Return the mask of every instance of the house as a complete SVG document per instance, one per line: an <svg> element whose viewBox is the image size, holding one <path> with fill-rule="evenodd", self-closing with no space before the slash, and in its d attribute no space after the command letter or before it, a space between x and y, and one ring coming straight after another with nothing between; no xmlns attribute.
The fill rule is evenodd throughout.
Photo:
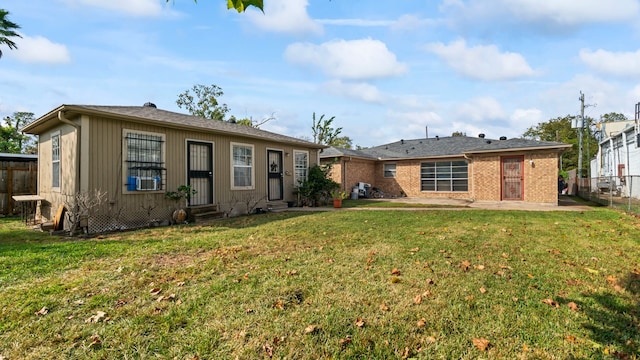
<svg viewBox="0 0 640 360"><path fill-rule="evenodd" d="M320 154L322 164L332 164L330 176L342 185L345 191L350 192L358 183L365 183L382 191L387 195L432 198L445 198L468 199L474 201L519 201L557 205L558 195L557 183L559 155L572 145L554 142L546 142L502 137L498 140L489 140L482 133L478 138L463 136L426 138L400 141L361 150L348 150L333 148L326 149Z"/></svg>
<svg viewBox="0 0 640 360"><path fill-rule="evenodd" d="M305 178L309 167L319 162L318 153L324 146L243 125L206 119L159 109L152 103L141 106L61 105L25 127L23 132L39 136L38 195L44 199L38 211L43 221L51 221L60 210L73 211L75 206L81 206L83 227L92 232L140 227L152 223L165 222L179 205L166 196L167 191L175 191L180 185L188 185L197 192L188 201L188 206L194 210L201 209L230 216L249 212L259 207L279 206L295 199L294 190L298 181ZM75 220L67 215L68 222Z"/></svg>
<svg viewBox="0 0 640 360"><path fill-rule="evenodd" d="M38 156L26 154L0 153L0 215L9 215L17 212L19 205L14 199L14 196L29 195L36 193L36 184Z"/></svg>
<svg viewBox="0 0 640 360"><path fill-rule="evenodd" d="M599 133L600 135L597 154L591 161L591 186L592 192L610 192L625 197L640 198L640 183L638 175L640 175L640 120L634 120L598 124Z"/></svg>

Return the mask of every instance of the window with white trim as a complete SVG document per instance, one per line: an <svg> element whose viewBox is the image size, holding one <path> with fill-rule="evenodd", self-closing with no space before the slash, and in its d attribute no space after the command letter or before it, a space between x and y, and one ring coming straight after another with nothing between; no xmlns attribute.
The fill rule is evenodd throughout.
<svg viewBox="0 0 640 360"><path fill-rule="evenodd" d="M52 188L60 188L60 173L61 169L60 164L60 133L59 131L51 135L52 153Z"/></svg>
<svg viewBox="0 0 640 360"><path fill-rule="evenodd" d="M395 178L396 176L396 164L394 163L383 164L384 170L384 177L387 178Z"/></svg>
<svg viewBox="0 0 640 360"><path fill-rule="evenodd" d="M461 160L459 161L451 161L425 162L421 163L421 191L443 191L447 192L468 191L468 165L466 161Z"/></svg>
<svg viewBox="0 0 640 360"><path fill-rule="evenodd" d="M124 171L126 175L126 189L129 191L155 191L164 189L164 180L166 171L165 164L165 135L160 133L156 133L128 130L124 130L123 135L123 150L125 155L124 164Z"/></svg>
<svg viewBox="0 0 640 360"><path fill-rule="evenodd" d="M231 160L232 166L231 183L232 189L254 189L254 163L253 159L254 149L254 145L247 144L231 143L231 154L232 158Z"/></svg>
<svg viewBox="0 0 640 360"><path fill-rule="evenodd" d="M294 150L294 186L298 186L307 179L309 166L309 153L306 151L302 151Z"/></svg>

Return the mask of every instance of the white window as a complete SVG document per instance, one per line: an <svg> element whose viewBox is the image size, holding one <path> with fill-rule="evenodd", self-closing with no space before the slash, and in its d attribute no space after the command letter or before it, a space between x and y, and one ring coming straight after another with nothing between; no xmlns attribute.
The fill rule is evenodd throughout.
<svg viewBox="0 0 640 360"><path fill-rule="evenodd" d="M304 151L300 151L294 150L294 186L300 186L301 183L307 179L308 173L309 163L309 159L308 161L309 156L308 152Z"/></svg>
<svg viewBox="0 0 640 360"><path fill-rule="evenodd" d="M384 177L387 178L395 178L396 176L396 164L392 164L384 164Z"/></svg>
<svg viewBox="0 0 640 360"><path fill-rule="evenodd" d="M254 168L253 170L254 163L253 158L254 150L254 146L247 144L231 143L231 158L232 167L231 182L232 189L254 189Z"/></svg>
<svg viewBox="0 0 640 360"><path fill-rule="evenodd" d="M124 130L123 150L125 155L124 164L124 174L126 174L126 189L129 191L149 191L164 190L163 179L166 172L165 163L165 134L126 130Z"/></svg>
<svg viewBox="0 0 640 360"><path fill-rule="evenodd" d="M51 139L52 149L52 187L60 189L60 172L61 168L60 167L60 132L58 131L52 135Z"/></svg>

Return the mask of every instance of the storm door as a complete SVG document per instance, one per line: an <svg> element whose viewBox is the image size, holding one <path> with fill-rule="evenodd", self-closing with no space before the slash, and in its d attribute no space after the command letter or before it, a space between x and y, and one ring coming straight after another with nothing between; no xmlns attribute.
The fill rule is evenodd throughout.
<svg viewBox="0 0 640 360"><path fill-rule="evenodd" d="M213 176L212 155L213 147L211 143L207 143L187 141L187 182L196 193L191 196L188 206L213 204Z"/></svg>
<svg viewBox="0 0 640 360"><path fill-rule="evenodd" d="M523 200L524 189L523 172L523 162L524 158L521 156L516 157L505 157L501 159L502 167L501 165L502 173L502 200Z"/></svg>
<svg viewBox="0 0 640 360"><path fill-rule="evenodd" d="M268 150L267 154L268 184L268 201L283 200L283 156L282 151Z"/></svg>

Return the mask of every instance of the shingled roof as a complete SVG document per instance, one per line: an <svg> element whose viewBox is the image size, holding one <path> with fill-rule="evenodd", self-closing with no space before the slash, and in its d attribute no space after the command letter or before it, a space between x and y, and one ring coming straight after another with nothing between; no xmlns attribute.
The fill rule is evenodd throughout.
<svg viewBox="0 0 640 360"><path fill-rule="evenodd" d="M112 106L90 105L61 105L25 127L21 131L32 134L39 134L59 122L58 115L60 111L68 118L81 114L122 119L128 121L178 129L192 130L241 136L270 141L294 144L311 148L325 148L326 146L313 143L304 140L267 131L244 125L207 119L195 116L158 109L153 106Z"/></svg>
<svg viewBox="0 0 640 360"><path fill-rule="evenodd" d="M544 149L561 151L572 146L565 143L537 141L517 138L501 140L461 136L453 137L440 137L421 139L403 140L370 148L359 150L351 150L332 148L326 149L320 154L323 158L346 156L384 160L389 160L423 158L453 157L476 153L497 152L529 150L540 150Z"/></svg>

